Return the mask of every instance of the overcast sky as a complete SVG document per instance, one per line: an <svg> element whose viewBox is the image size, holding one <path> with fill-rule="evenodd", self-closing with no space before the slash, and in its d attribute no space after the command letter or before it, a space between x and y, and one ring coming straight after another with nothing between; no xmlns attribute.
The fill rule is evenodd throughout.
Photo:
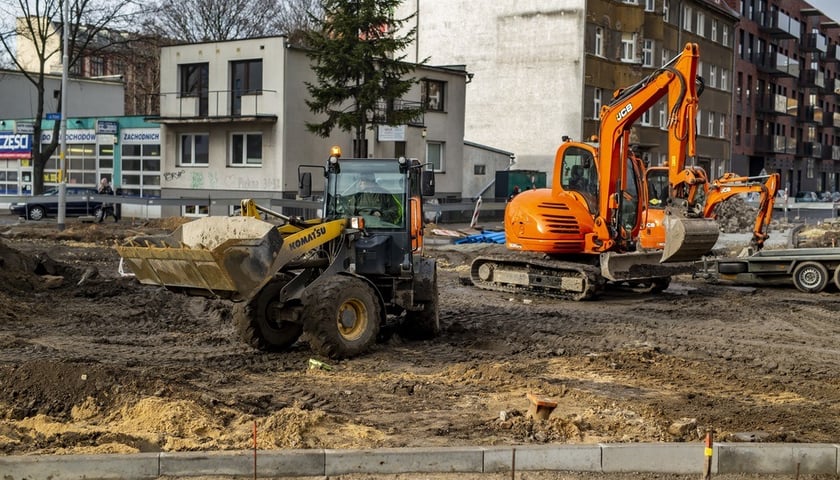
<svg viewBox="0 0 840 480"><path fill-rule="evenodd" d="M835 21L840 22L840 0L806 0L806 2L810 4L814 7L820 10L821 12Z"/></svg>

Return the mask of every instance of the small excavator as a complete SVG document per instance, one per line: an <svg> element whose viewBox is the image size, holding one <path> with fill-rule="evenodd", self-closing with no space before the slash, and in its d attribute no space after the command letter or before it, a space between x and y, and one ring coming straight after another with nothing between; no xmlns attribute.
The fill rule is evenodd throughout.
<svg viewBox="0 0 840 480"><path fill-rule="evenodd" d="M776 196L780 183L780 177L778 173L751 177L738 175L734 173L726 173L716 180L704 183L703 216L707 218L717 218L717 207L730 198L744 194L757 193L759 197L757 212L752 231L753 235L748 248L753 252L761 250L769 235L768 230L771 221ZM664 225L665 209L668 193L668 168L663 166L647 168L646 174L648 193L648 206L646 210L645 228L640 232L640 245L643 249L654 250L664 248L666 234Z"/></svg>
<svg viewBox="0 0 840 480"><path fill-rule="evenodd" d="M609 284L626 284L638 290L658 291L668 287L671 275L691 272L695 263L715 245L719 234L717 222L703 215L700 203L706 176L702 169L687 164L687 159L695 155L695 124L702 81L697 75L699 47L689 42L678 56L636 84L616 91L610 103L601 107L598 143L566 141L556 151L551 188L524 191L513 198L506 207L504 223L507 251L496 255L483 255L472 261L470 276L472 284L483 289L537 294L575 300L594 298ZM645 251L638 245L648 203L644 163L631 149L630 134L633 123L658 102L665 98L669 105L668 142L668 192L664 212L665 240L662 249Z"/></svg>

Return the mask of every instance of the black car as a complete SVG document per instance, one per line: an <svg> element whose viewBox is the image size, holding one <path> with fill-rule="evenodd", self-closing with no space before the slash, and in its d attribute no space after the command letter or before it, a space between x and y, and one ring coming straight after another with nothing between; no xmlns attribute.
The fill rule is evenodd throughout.
<svg viewBox="0 0 840 480"><path fill-rule="evenodd" d="M47 190L41 195L35 195L23 201L10 204L10 213L33 220L40 220L48 216L55 216L58 212L59 191L56 187ZM102 206L102 202L93 200L92 196L97 195L97 189L67 186L66 191L66 208L65 212L67 216L96 216Z"/></svg>

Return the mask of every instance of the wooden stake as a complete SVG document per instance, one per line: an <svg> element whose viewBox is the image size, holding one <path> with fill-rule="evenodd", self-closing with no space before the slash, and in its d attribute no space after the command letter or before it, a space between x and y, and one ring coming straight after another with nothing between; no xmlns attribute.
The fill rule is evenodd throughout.
<svg viewBox="0 0 840 480"><path fill-rule="evenodd" d="M703 480L710 480L711 478L713 447L713 433L711 429L707 429L706 434L704 454L705 456L704 469Z"/></svg>
<svg viewBox="0 0 840 480"><path fill-rule="evenodd" d="M253 449L254 471L254 479L257 480L257 423L258 422L254 421L253 426Z"/></svg>

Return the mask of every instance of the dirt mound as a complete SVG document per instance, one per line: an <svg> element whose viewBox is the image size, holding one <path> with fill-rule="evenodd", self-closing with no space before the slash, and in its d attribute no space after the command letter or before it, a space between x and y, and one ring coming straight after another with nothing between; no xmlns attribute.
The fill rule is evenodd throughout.
<svg viewBox="0 0 840 480"><path fill-rule="evenodd" d="M817 225L806 225L796 231L794 237L795 245L800 248L813 248L840 247L840 221L826 222Z"/></svg>

